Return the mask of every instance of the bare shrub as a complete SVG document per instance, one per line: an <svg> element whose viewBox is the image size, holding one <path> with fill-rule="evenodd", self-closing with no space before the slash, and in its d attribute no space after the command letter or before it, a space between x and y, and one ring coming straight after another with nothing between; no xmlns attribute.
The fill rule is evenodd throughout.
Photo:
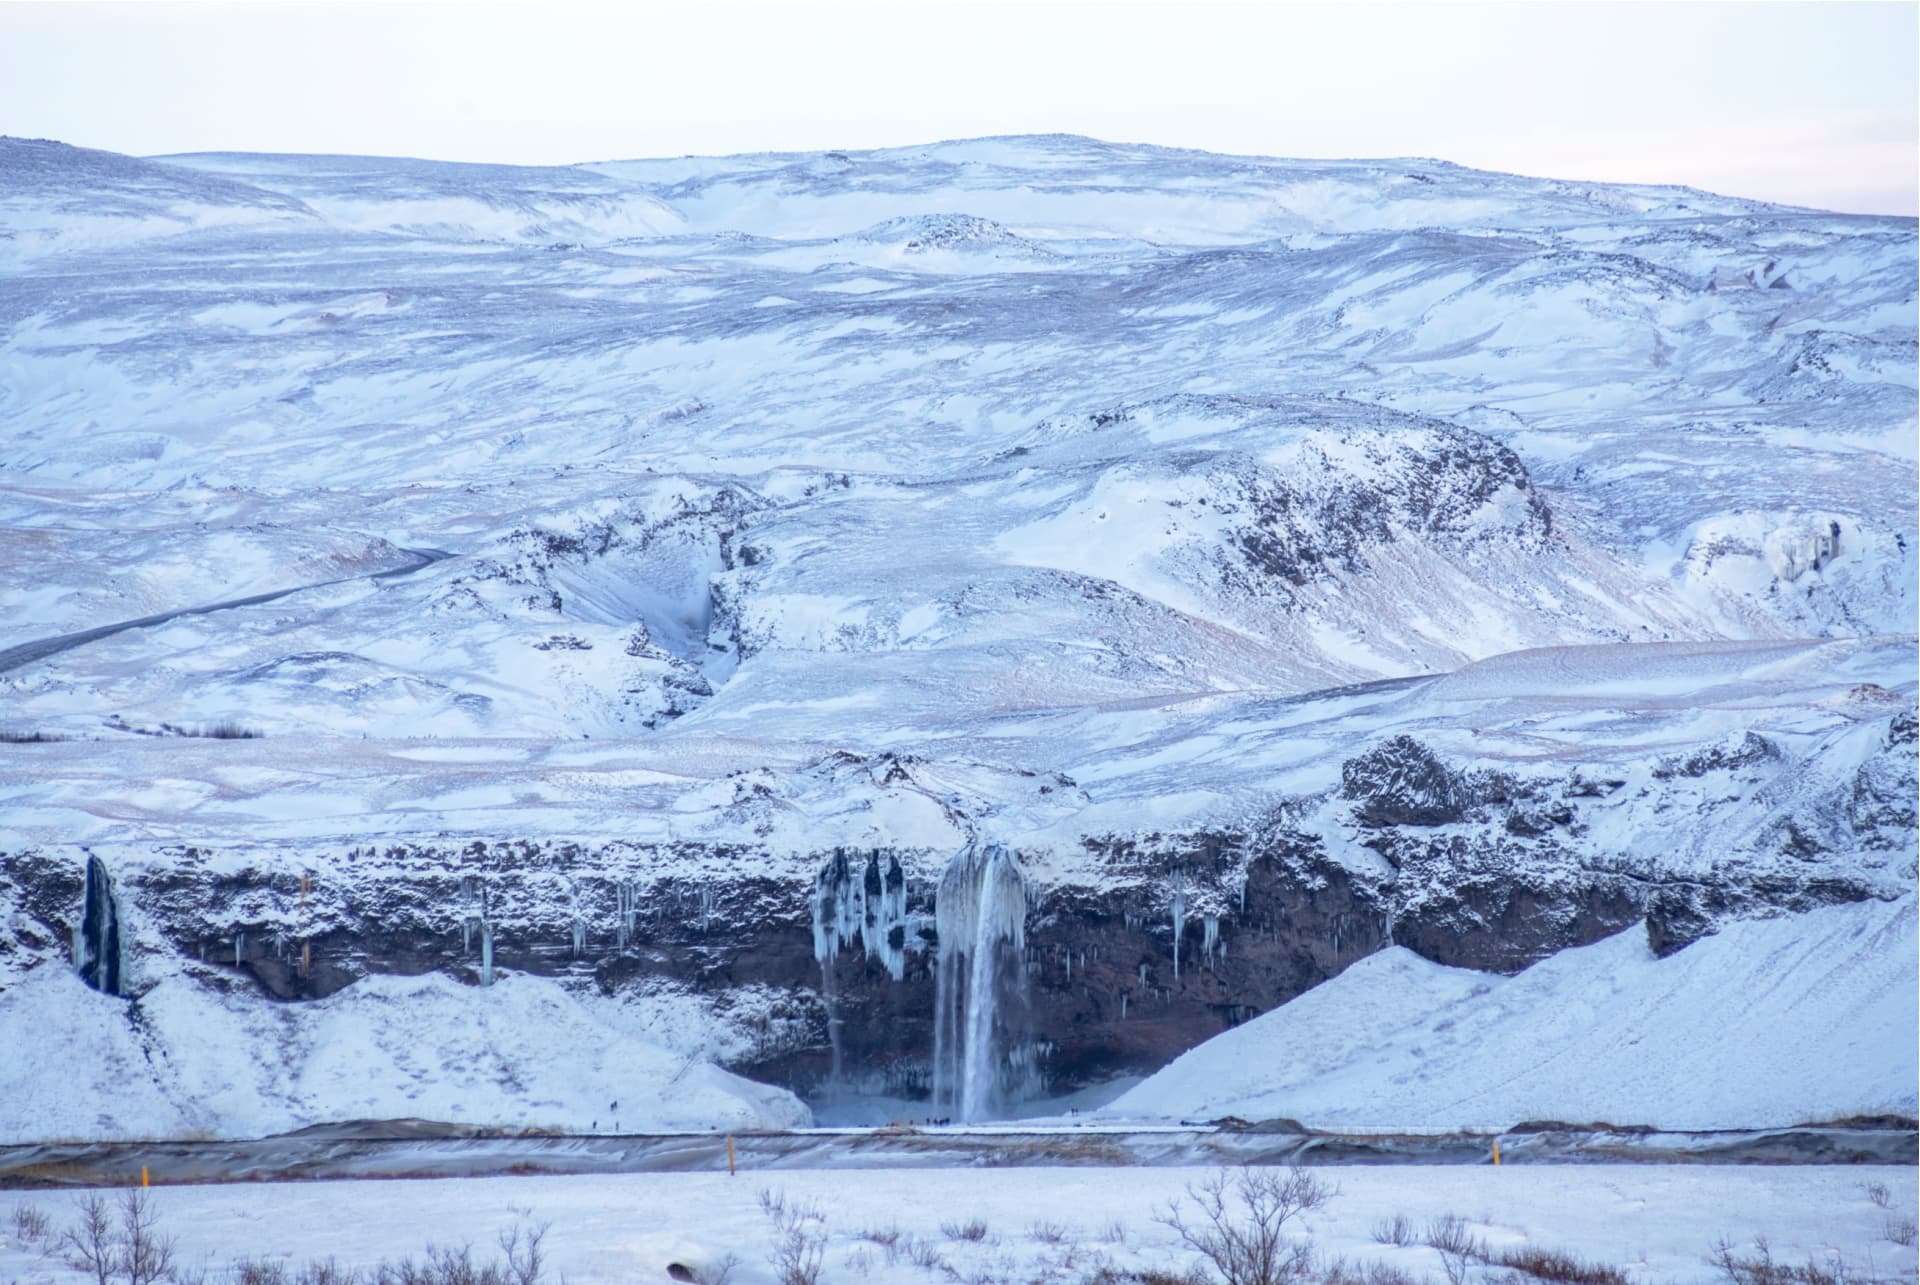
<svg viewBox="0 0 1920 1285"><path fill-rule="evenodd" d="M242 1259L233 1264L230 1276L235 1285L289 1285L288 1270L284 1264L267 1260L255 1259Z"/></svg>
<svg viewBox="0 0 1920 1285"><path fill-rule="evenodd" d="M110 1205L102 1194L95 1192L81 1198L76 1205L77 1223L63 1231L58 1242L58 1250L68 1266L100 1285L108 1285L117 1268L119 1252Z"/></svg>
<svg viewBox="0 0 1920 1285"><path fill-rule="evenodd" d="M1371 1236L1376 1243L1404 1247L1414 1243L1414 1233L1411 1221L1405 1214L1396 1214L1390 1219L1381 1219L1374 1222L1371 1229Z"/></svg>
<svg viewBox="0 0 1920 1285"><path fill-rule="evenodd" d="M774 1224L778 1236L771 1261L781 1285L818 1285L828 1239L824 1213L816 1206L803 1202L788 1202L784 1193L763 1189L757 1194L760 1208Z"/></svg>
<svg viewBox="0 0 1920 1285"><path fill-rule="evenodd" d="M981 1242L987 1237L988 1227L984 1220L973 1218L965 1221L954 1221L942 1222L940 1226L942 1232L949 1240L956 1241Z"/></svg>
<svg viewBox="0 0 1920 1285"><path fill-rule="evenodd" d="M1120 1269L1109 1263L1104 1263L1081 1278L1079 1285L1210 1285L1205 1275L1196 1268L1182 1273L1162 1268Z"/></svg>
<svg viewBox="0 0 1920 1285"><path fill-rule="evenodd" d="M515 1222L511 1227L499 1233L497 1239L506 1260L506 1268L513 1285L540 1285L544 1260L543 1245L551 1224L543 1222L538 1224Z"/></svg>
<svg viewBox="0 0 1920 1285"><path fill-rule="evenodd" d="M1117 1219L1110 1219L1102 1230L1101 1239L1110 1244L1124 1246L1127 1242L1127 1229L1124 1223Z"/></svg>
<svg viewBox="0 0 1920 1285"><path fill-rule="evenodd" d="M1625 1271L1610 1265L1588 1262L1568 1253L1541 1248L1516 1246L1503 1249L1493 1254L1489 1260L1496 1266L1506 1267L1539 1280L1565 1285L1629 1285Z"/></svg>
<svg viewBox="0 0 1920 1285"><path fill-rule="evenodd" d="M1370 1260L1351 1265L1344 1260L1336 1259L1320 1267L1318 1285L1420 1285L1419 1281L1410 1273L1397 1266L1376 1260Z"/></svg>
<svg viewBox="0 0 1920 1285"><path fill-rule="evenodd" d="M127 1285L157 1285L170 1274L174 1265L176 1239L159 1232L159 1214L145 1188L130 1188L123 1192L119 1204L118 1253L117 1266Z"/></svg>
<svg viewBox="0 0 1920 1285"><path fill-rule="evenodd" d="M1887 1217L1883 1223L1883 1231L1886 1239L1897 1245L1910 1248L1916 1246L1916 1240L1920 1238L1920 1225L1912 1218Z"/></svg>
<svg viewBox="0 0 1920 1285"><path fill-rule="evenodd" d="M15 1238L23 1244L38 1246L47 1242L51 1235L51 1220L47 1213L36 1205L22 1204L14 1207L10 1219Z"/></svg>
<svg viewBox="0 0 1920 1285"><path fill-rule="evenodd" d="M1439 1218L1428 1220L1424 1241L1441 1255L1443 1270L1450 1285L1463 1285L1473 1261L1485 1259L1485 1247L1468 1231L1466 1222L1457 1215L1450 1213Z"/></svg>
<svg viewBox="0 0 1920 1285"><path fill-rule="evenodd" d="M1775 1260L1766 1237L1755 1237L1753 1253L1742 1255L1728 1238L1722 1237L1714 1246L1706 1262L1718 1269L1734 1285L1865 1285L1872 1277L1856 1272L1843 1257L1836 1254L1825 1263L1819 1263L1810 1257L1803 1266Z"/></svg>
<svg viewBox="0 0 1920 1285"><path fill-rule="evenodd" d="M1247 1168L1234 1172L1222 1170L1186 1187L1186 1196L1196 1208L1190 1213L1182 1201L1173 1202L1155 1218L1174 1232L1186 1246L1205 1257L1228 1285L1272 1285L1306 1278L1313 1268L1314 1252L1310 1239L1292 1239L1287 1225L1307 1213L1320 1209L1336 1194L1336 1189L1297 1165L1283 1172Z"/></svg>
<svg viewBox="0 0 1920 1285"><path fill-rule="evenodd" d="M697 1278L701 1285L727 1285L740 1261L737 1255L729 1252L701 1271Z"/></svg>
<svg viewBox="0 0 1920 1285"><path fill-rule="evenodd" d="M72 738L60 734L37 731L25 732L7 729L0 729L0 744L23 744L52 743L66 741Z"/></svg>
<svg viewBox="0 0 1920 1285"><path fill-rule="evenodd" d="M1873 1204L1883 1209L1890 1208L1891 1194L1886 1184L1876 1181L1862 1184L1864 1193Z"/></svg>
<svg viewBox="0 0 1920 1285"><path fill-rule="evenodd" d="M1062 1244L1068 1238L1068 1230L1063 1225L1047 1220L1038 1220L1028 1226L1028 1236L1037 1243L1052 1245Z"/></svg>
<svg viewBox="0 0 1920 1285"><path fill-rule="evenodd" d="M907 1249L909 1260L914 1266L928 1272L938 1272L946 1268L945 1260L930 1240L915 1238L908 1242Z"/></svg>

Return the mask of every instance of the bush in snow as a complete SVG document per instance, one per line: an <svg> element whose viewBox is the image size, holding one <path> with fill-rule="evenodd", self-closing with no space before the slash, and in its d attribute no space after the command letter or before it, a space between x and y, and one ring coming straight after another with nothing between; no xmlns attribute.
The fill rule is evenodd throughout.
<svg viewBox="0 0 1920 1285"><path fill-rule="evenodd" d="M1222 1170L1186 1187L1187 1201L1175 1201L1155 1218L1211 1263L1227 1285L1276 1285L1309 1277L1315 1257L1311 1239L1293 1236L1288 1225L1303 1215L1324 1207L1338 1190L1306 1169L1295 1166L1283 1172L1246 1168L1234 1173Z"/></svg>

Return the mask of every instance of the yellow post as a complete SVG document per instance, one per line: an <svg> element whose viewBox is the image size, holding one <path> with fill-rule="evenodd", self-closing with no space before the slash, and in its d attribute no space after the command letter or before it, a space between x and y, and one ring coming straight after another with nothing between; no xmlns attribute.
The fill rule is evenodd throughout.
<svg viewBox="0 0 1920 1285"><path fill-rule="evenodd" d="M1492 1143L1492 1164L1497 1167L1501 1164L1499 1138L1495 1137Z"/></svg>
<svg viewBox="0 0 1920 1285"><path fill-rule="evenodd" d="M727 1153L729 1169L729 1175L734 1176L736 1171L734 1141L732 1135L728 1135L727 1140Z"/></svg>
<svg viewBox="0 0 1920 1285"><path fill-rule="evenodd" d="M141 1184L144 1189L149 1186L149 1171L147 1166L143 1166L141 1173Z"/></svg>

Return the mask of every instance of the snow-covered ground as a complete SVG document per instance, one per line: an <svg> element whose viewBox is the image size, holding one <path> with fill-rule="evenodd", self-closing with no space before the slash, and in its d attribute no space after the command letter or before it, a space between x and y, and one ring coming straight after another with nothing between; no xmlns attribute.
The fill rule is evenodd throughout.
<svg viewBox="0 0 1920 1285"><path fill-rule="evenodd" d="M304 1005L274 1004L188 976L175 976L145 992L135 1013L124 1000L93 992L66 968L39 968L0 994L0 1028L27 1044L59 1050L57 1074L38 1057L0 1057L0 1100L7 1102L0 1141L254 1137L335 1121L412 1119L569 1132L743 1130L810 1125L807 1108L783 1090L745 1080L651 1041L622 1005L587 1005L549 979L510 976L487 988L463 986L441 975L367 978L336 995Z"/></svg>
<svg viewBox="0 0 1920 1285"><path fill-rule="evenodd" d="M1529 1120L1730 1130L1875 1115L1920 1115L1920 1025L1916 1018L1916 915L1912 896L1893 902L1831 907L1788 918L1735 923L1665 959L1655 958L1637 930L1559 954L1509 978L1433 964L1400 947L1383 950L1298 998L1191 1050L1107 1107L1102 1114L1116 1118L1296 1120L1311 1127L1508 1128Z"/></svg>
<svg viewBox="0 0 1920 1285"><path fill-rule="evenodd" d="M189 1266L249 1256L295 1262L327 1258L354 1268L465 1243L493 1258L498 1231L548 1224L546 1281L662 1281L676 1262L712 1281L731 1255L734 1285L773 1283L776 1233L758 1198L763 1190L824 1215L802 1227L824 1236L821 1279L910 1285L945 1280L1076 1282L1097 1278L1098 1269L1180 1271L1194 1260L1153 1217L1206 1170L1033 1169L702 1173L154 1188L151 1199ZM1912 1280L1915 1250L1889 1238L1911 1224L1917 1189L1911 1168L1636 1166L1333 1167L1315 1170L1338 1194L1301 1225L1321 1254L1357 1266L1377 1260L1424 1280L1445 1279L1440 1254L1425 1245L1380 1244L1374 1232L1404 1214L1415 1237L1450 1213L1492 1251L1548 1249L1619 1269L1635 1282L1706 1282L1726 1279L1706 1261L1723 1238L1749 1257L1763 1236L1777 1262L1830 1269L1842 1261L1857 1279ZM82 1279L11 1233L12 1209L29 1205L49 1213L56 1229L70 1221L70 1195L0 1191L0 1274L23 1285L61 1285ZM1474 1266L1473 1280L1500 1280L1502 1271ZM985 1225L978 1240L965 1237L974 1220Z"/></svg>

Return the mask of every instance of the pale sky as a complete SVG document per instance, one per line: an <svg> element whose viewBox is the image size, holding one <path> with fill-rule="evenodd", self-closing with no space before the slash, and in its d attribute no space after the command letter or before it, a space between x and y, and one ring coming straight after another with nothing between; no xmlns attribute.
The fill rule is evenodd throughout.
<svg viewBox="0 0 1920 1285"><path fill-rule="evenodd" d="M1720 192L1851 211L1914 214L1920 205L1920 3L1355 4L1155 3L628 4L614 5L424 3L41 4L0 2L0 131L144 155L197 150L340 152L525 163L900 145L987 134L1057 132L1279 157L1430 156L1490 169L1577 179L1684 183Z"/></svg>

